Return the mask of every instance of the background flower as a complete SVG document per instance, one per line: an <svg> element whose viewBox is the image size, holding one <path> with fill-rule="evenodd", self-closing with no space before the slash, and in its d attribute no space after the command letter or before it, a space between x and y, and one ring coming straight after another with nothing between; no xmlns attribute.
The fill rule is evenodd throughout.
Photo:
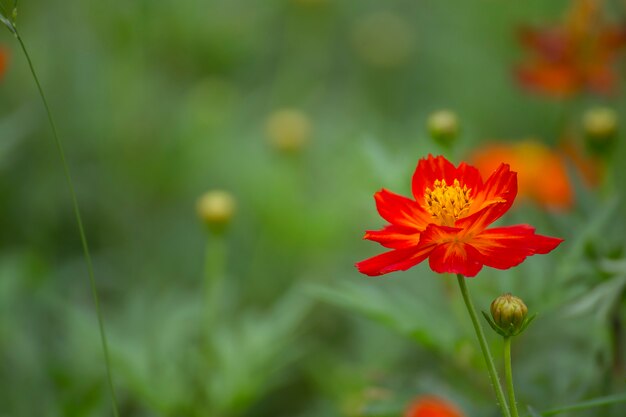
<svg viewBox="0 0 626 417"><path fill-rule="evenodd" d="M520 197L531 200L542 206L555 209L566 210L572 207L574 200L574 193L564 160L562 156L537 140L529 139L516 143L493 143L481 147L473 153L470 159L482 175L488 175L496 170L502 162L509 164L512 170L518 172L518 189Z"/></svg>
<svg viewBox="0 0 626 417"><path fill-rule="evenodd" d="M594 0L575 0L562 23L553 27L542 29L523 28L520 33L520 41L530 52L526 62L517 69L517 75L521 84L530 90L554 96L566 96L585 90L603 94L610 94L615 92L619 78L614 67L614 62L618 52L626 43L626 25L612 26L605 22L601 2Z"/></svg>
<svg viewBox="0 0 626 417"><path fill-rule="evenodd" d="M5 47L0 45L0 80L2 79L7 69L9 58L9 51Z"/></svg>
<svg viewBox="0 0 626 417"><path fill-rule="evenodd" d="M404 417L464 417L464 414L452 403L442 398L434 396L424 396L415 398L404 413Z"/></svg>

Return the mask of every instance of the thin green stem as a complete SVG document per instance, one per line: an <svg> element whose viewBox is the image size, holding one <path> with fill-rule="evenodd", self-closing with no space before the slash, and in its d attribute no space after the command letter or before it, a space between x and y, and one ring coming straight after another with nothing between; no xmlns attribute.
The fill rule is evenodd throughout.
<svg viewBox="0 0 626 417"><path fill-rule="evenodd" d="M206 302L207 320L209 325L213 323L219 311L220 300L222 295L222 284L225 271L226 255L226 243L223 234L212 234L207 241L205 260L204 281Z"/></svg>
<svg viewBox="0 0 626 417"><path fill-rule="evenodd" d="M485 360L492 385L497 398L498 403L502 412L503 417L511 417L510 411L506 401L504 395L496 370L492 356L490 351L481 325L479 321L473 304L471 300L465 280L467 279L462 275L457 273L457 278L460 289L469 314L475 331Z"/></svg>
<svg viewBox="0 0 626 417"><path fill-rule="evenodd" d="M512 370L511 361L511 345L512 337L504 337L504 354L505 376L508 395L509 403L510 408L512 417L519 417L517 406L513 382Z"/></svg>
<svg viewBox="0 0 626 417"><path fill-rule="evenodd" d="M79 232L90 283L92 295L95 306L107 375L108 383L115 417L119 417L118 405L113 384L107 338L105 333L103 316L101 310L95 278L92 260L84 228L76 194L69 167L66 160L64 149L58 135L52 114L28 51L17 29L15 29L15 35L27 60L29 67L45 109L59 155L64 169L65 178L70 192L73 208Z"/></svg>

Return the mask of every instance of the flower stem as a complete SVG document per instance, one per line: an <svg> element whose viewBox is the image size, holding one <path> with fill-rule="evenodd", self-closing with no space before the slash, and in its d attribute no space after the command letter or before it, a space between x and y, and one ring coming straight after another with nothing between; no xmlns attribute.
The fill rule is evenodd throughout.
<svg viewBox="0 0 626 417"><path fill-rule="evenodd" d="M492 356L486 341L484 333L477 316L475 309L471 300L464 276L460 274L457 274L457 280L475 331L486 363L491 382L499 404L503 417L511 417L511 415L497 374Z"/></svg>
<svg viewBox="0 0 626 417"><path fill-rule="evenodd" d="M222 234L209 236L206 249L205 268L204 273L206 301L207 320L210 326L214 322L217 315L219 314L222 291L221 287L225 270L226 254L226 244L224 236Z"/></svg>
<svg viewBox="0 0 626 417"><path fill-rule="evenodd" d="M19 43L28 63L29 67L45 109L52 132L53 136L64 170L65 177L70 194L74 213L79 233L91 288L92 295L95 306L104 358L113 410L115 417L119 417L118 405L113 384L108 346L104 325L103 315L101 311L92 260L83 224L76 194L69 167L66 160L64 149L58 135L54 120L43 90L38 78L31 59L28 53L25 45L16 27L13 27L15 36Z"/></svg>
<svg viewBox="0 0 626 417"><path fill-rule="evenodd" d="M511 345L512 337L504 337L504 356L505 374L509 403L512 417L518 417L517 403L516 403L512 372L511 359Z"/></svg>

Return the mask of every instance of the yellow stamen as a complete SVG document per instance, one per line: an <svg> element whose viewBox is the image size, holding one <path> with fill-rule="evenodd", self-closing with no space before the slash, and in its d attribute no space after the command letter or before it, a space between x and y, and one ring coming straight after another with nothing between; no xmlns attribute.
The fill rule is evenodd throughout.
<svg viewBox="0 0 626 417"><path fill-rule="evenodd" d="M425 203L424 208L430 213L432 217L438 221L440 225L449 226L453 226L456 220L465 216L469 211L472 201L470 197L471 190L465 184L462 188L459 181L455 179L452 185L447 185L445 179L440 180L436 180L433 185L433 189L427 187L425 191L424 198Z"/></svg>

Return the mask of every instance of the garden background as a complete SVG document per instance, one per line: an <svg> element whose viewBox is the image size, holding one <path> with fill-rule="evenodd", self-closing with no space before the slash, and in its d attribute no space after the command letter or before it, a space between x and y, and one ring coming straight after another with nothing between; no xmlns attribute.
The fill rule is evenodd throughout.
<svg viewBox="0 0 626 417"><path fill-rule="evenodd" d="M496 416L498 412L480 354L453 277L435 274L424 263L408 271L375 278L360 276L353 263L380 252L377 245L362 240L364 231L383 227L371 196L382 187L410 196L410 179L418 159L442 153L455 163L495 159L487 152L496 148L520 175L534 178L502 224L530 223L542 234L562 237L566 241L550 255L533 257L511 271L484 270L469 282L478 308L487 311L492 299L507 291L523 298L537 320L512 346L518 402L540 410L626 389L626 270L625 137L618 127L605 134L600 151L588 143L597 139L584 120L587 112L608 107L620 117L626 108L619 42L604 55L617 80L602 92L582 83L556 94L523 78L523 70L538 55L524 43L524 29L562 27L582 1L318 0L208 0L20 1L17 21L55 117L73 175L91 249L111 358L111 371L121 416L279 416L400 416L413 399L433 394L454 404L468 416ZM96 316L71 203L44 109L20 47L8 30L1 31L0 46L0 416L111 416L112 409ZM197 214L196 201L209 190L224 190L234 197L235 207L226 230L209 231ZM433 141L426 125L429 115L445 108L458 116L459 134L449 144ZM626 16L624 1L593 2L601 11L603 25L620 28ZM563 415L623 417L625 405L617 405ZM488 333L493 351L501 350L501 339ZM207 281L223 277L214 288Z"/></svg>

